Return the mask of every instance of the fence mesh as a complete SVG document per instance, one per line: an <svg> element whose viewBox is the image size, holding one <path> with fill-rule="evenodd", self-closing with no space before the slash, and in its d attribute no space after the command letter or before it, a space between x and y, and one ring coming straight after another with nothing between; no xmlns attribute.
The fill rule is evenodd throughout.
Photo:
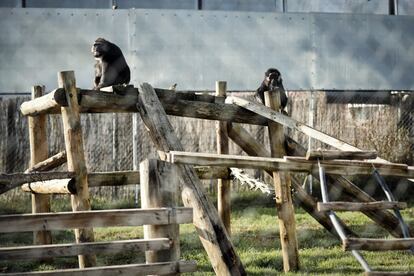
<svg viewBox="0 0 414 276"><path fill-rule="evenodd" d="M289 91L288 115L299 121L309 125L309 114L313 112L313 124L315 128L362 149L376 150L381 157L393 162L413 164L413 146L414 136L413 127L412 100L409 94L397 94L392 96L393 100L383 104L373 104L375 99L363 98L369 103L365 104L359 101L355 104L343 100L345 92L334 97L324 92L301 92ZM84 141L85 155L89 171L100 171L133 170L133 129L131 113L111 113L109 114L83 114L81 118ZM30 156L27 118L21 115L19 108L24 101L29 100L29 96L10 96L0 98L0 172L8 173L21 172L27 169ZM215 122L206 120L176 117L170 116L171 122L186 151L199 152L216 152L216 145ZM48 139L50 156L64 150L64 140L60 115L49 115L48 120ZM147 158L156 157L156 150L151 141L141 120L139 119L137 128L139 140L138 147L138 160L141 161ZM93 189L92 194L115 197L127 197L133 195L134 186L127 187L106 187ZM264 127L245 125L248 131L261 143L268 145L267 132ZM307 148L309 138L296 131L286 130L290 136ZM253 100L253 92L234 92L229 94L248 98ZM242 154L241 148L230 142L230 154ZM312 141L312 148L330 148L317 141ZM311 100L313 100L315 109L311 110ZM20 193L19 189L7 193ZM254 172L256 177L260 177L260 173Z"/></svg>

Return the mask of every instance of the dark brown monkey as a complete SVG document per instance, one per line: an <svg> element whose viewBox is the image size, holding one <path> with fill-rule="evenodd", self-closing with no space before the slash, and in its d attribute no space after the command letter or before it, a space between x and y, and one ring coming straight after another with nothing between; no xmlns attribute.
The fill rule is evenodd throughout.
<svg viewBox="0 0 414 276"><path fill-rule="evenodd" d="M130 80L130 69L127 64L122 52L118 46L108 41L103 38L99 38L95 40L91 50L96 60L95 69L94 89L98 90L103 87L119 84L128 84Z"/></svg>
<svg viewBox="0 0 414 276"><path fill-rule="evenodd" d="M270 68L265 72L265 76L260 86L257 90L255 94L255 98L263 104L265 104L264 96L264 92L267 91L281 90L280 96L281 98L281 111L282 109L283 111L287 104L288 100L284 89L280 72L276 69L274 68Z"/></svg>

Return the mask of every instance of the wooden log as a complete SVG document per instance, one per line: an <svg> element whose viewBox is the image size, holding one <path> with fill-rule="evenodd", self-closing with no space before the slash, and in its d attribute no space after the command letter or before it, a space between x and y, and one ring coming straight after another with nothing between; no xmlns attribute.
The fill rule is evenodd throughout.
<svg viewBox="0 0 414 276"><path fill-rule="evenodd" d="M88 173L88 181L89 187L114 186L120 186L127 185L140 184L140 171L118 171L116 172L94 172ZM219 178L228 179L230 178L230 174L227 168L203 166L195 167L196 172L200 179L215 179Z"/></svg>
<svg viewBox="0 0 414 276"><path fill-rule="evenodd" d="M51 180L39 182L33 182L24 184L21 186L22 190L26 192L30 192L36 194L76 194L76 189L75 178L71 178L67 179Z"/></svg>
<svg viewBox="0 0 414 276"><path fill-rule="evenodd" d="M88 181L89 187L118 186L131 185L140 184L140 175L139 171L117 171L115 172L94 172L88 173ZM21 187L23 191L41 194L76 194L76 182L75 178L67 178L63 179L59 179L47 180L25 183ZM200 166L195 168L196 172L200 179L215 179L219 178L226 179L230 179L230 174L228 168L218 167ZM70 175L74 176L74 173L66 173L65 176Z"/></svg>
<svg viewBox="0 0 414 276"><path fill-rule="evenodd" d="M295 216L291 193L291 180L290 176L287 172L273 171L273 179L275 190L276 205L278 213L280 238L283 260L283 266L285 272L297 271L299 268L299 256L296 232L296 227ZM271 154L272 157L282 157L286 155L284 148L284 130L282 125L270 121L268 124L269 137ZM280 96L281 90L265 92L265 105L275 111L280 111Z"/></svg>
<svg viewBox="0 0 414 276"><path fill-rule="evenodd" d="M212 120L217 120L234 122L251 124L266 125L268 120L259 115L234 105L222 104L223 98L206 95L197 95L191 92L190 94L168 91L168 93L161 89L157 89L156 91L165 110L168 115L180 116ZM103 93L99 91L91 90L79 90L80 96L80 112L85 113L133 112L137 111L136 103L137 99L137 95L136 88L127 91L124 95L120 95L112 93ZM38 103L32 101L26 102L21 107L21 114L30 116L42 114L53 114L61 112L58 107L67 105L66 99L62 95L65 90L57 90L52 92L54 100L50 101L51 96L42 100L49 102L44 109L38 108L31 108Z"/></svg>
<svg viewBox="0 0 414 276"><path fill-rule="evenodd" d="M217 207L219 215L230 237L231 233L231 188L230 181L226 179L218 179L217 186L218 193L217 194ZM217 121L216 124L216 130L217 152L219 154L229 154L229 138L227 132L227 123L223 121ZM216 97L223 97L223 101L226 96L227 84L225 81L216 81Z"/></svg>
<svg viewBox="0 0 414 276"><path fill-rule="evenodd" d="M319 159L324 160L345 159L352 160L359 159L357 160L372 159L376 159L377 157L377 152L375 151L347 151L327 150L316 150L312 151L308 151L306 155L306 160L315 160Z"/></svg>
<svg viewBox="0 0 414 276"><path fill-rule="evenodd" d="M33 231L42 230L56 230L95 227L122 226L162 225L176 223L180 224L193 222L193 212L191 208L181 207L176 208L163 208L141 209L124 209L68 212L33 214L7 215L0 216L0 232L4 233Z"/></svg>
<svg viewBox="0 0 414 276"><path fill-rule="evenodd" d="M311 196L302 188L301 183L293 174L291 181L292 185L295 191L294 194L294 198L301 207L307 212L317 221L328 231L337 237L337 233L332 224L329 218L325 212L319 212L317 209L317 200ZM261 144L248 133L244 128L239 125L228 123L229 136L235 143L241 147L243 151L252 156L261 156L265 157L270 156L270 152ZM340 220L339 220L341 225L345 231L349 236L357 236ZM272 171L266 171L272 178Z"/></svg>
<svg viewBox="0 0 414 276"><path fill-rule="evenodd" d="M396 202L380 201L378 202L332 202L324 203L318 202L317 209L318 207L318 211L324 212L329 211L354 211L373 210L396 209L403 209L407 208L407 202Z"/></svg>
<svg viewBox="0 0 414 276"><path fill-rule="evenodd" d="M131 185L135 184L139 184L139 171L116 171L112 172L92 172L88 173L88 183L89 187L115 186Z"/></svg>
<svg viewBox="0 0 414 276"><path fill-rule="evenodd" d="M376 251L402 250L408 250L414 247L414 238L392 239L384 239L362 238L349 238L343 241L343 250L348 251L353 250Z"/></svg>
<svg viewBox="0 0 414 276"><path fill-rule="evenodd" d="M27 101L22 104L20 108L21 113L24 115L34 116L42 114L59 113L61 99L57 98L65 94L62 89L59 88L41 97Z"/></svg>
<svg viewBox="0 0 414 276"><path fill-rule="evenodd" d="M49 271L25 272L14 273L6 274L12 276L28 276L37 275L60 276L102 276L125 275L168 275L172 273L190 273L196 271L197 266L195 261L181 261L177 262L169 262L149 264L137 264L119 265L99 267L80 269L69 269Z"/></svg>
<svg viewBox="0 0 414 276"><path fill-rule="evenodd" d="M73 71L66 71L64 72L59 72L58 77L59 88L63 88L65 90L65 94L68 106L62 106L61 110L67 160L68 171L72 171L75 172L76 194L71 196L72 208L73 212L91 210L89 199L89 194L86 165L84 153L82 132L79 112L80 108L78 102L78 93L76 86L75 76ZM93 229L87 228L75 229L75 237L77 243L88 242L93 242L94 240ZM95 266L96 264L96 255L78 255L80 269L81 268Z"/></svg>
<svg viewBox="0 0 414 276"><path fill-rule="evenodd" d="M228 136L249 155L253 156L270 157L270 154L262 144L258 143L256 139L249 134L243 127L237 124L228 123L227 128L228 132Z"/></svg>
<svg viewBox="0 0 414 276"><path fill-rule="evenodd" d="M4 193L21 185L26 183L31 182L45 181L55 179L61 179L74 177L75 174L72 172L35 172L33 173L20 173L4 174L0 173L0 194Z"/></svg>
<svg viewBox="0 0 414 276"><path fill-rule="evenodd" d="M48 155L48 143L46 129L46 115L40 115L35 117L29 117L28 120L29 135L30 151L30 167L34 167L37 163L47 159ZM32 202L32 213L43 213L50 212L50 196L43 194L31 194ZM52 244L52 236L50 231L37 231L33 233L33 240L34 244ZM33 86L32 89L32 99L40 98L44 92L44 87L40 86Z"/></svg>
<svg viewBox="0 0 414 276"><path fill-rule="evenodd" d="M138 239L103 242L82 243L82 244L74 243L36 246L4 247L0 248L0 259L4 260L29 259L38 259L65 256L72 256L96 253L105 254L113 254L128 251L139 251L143 252L147 250L164 250L170 248L171 244L169 238L160 238L156 239Z"/></svg>
<svg viewBox="0 0 414 276"><path fill-rule="evenodd" d="M175 165L169 164L158 160L148 159L140 163L141 201L141 208L147 208L174 207L178 205L178 194L179 180L177 176L177 169ZM173 261L178 261L180 258L179 231L179 225L173 222L173 224L167 225L144 225L144 238L149 239L167 237L171 242L171 247L167 249L156 251L150 250L146 251L146 263L151 263Z"/></svg>
<svg viewBox="0 0 414 276"><path fill-rule="evenodd" d="M61 151L55 155L46 159L46 160L38 162L38 163L32 166L24 172L26 172L26 173L38 171L46 171L51 170L58 167L63 164L66 163L66 153L65 151Z"/></svg>
<svg viewBox="0 0 414 276"><path fill-rule="evenodd" d="M207 153L198 153L171 151L160 157L166 161L178 164L187 164L205 166L238 167L241 168L255 168L269 170L274 170L296 172L309 172L316 173L318 169L316 161L308 160L310 161L287 158L278 158L258 157L235 155L223 155ZM381 163L370 162L353 164L351 163L341 163L344 161L325 161L320 163L324 166L326 173L341 175L370 175L372 172L372 165L376 166L381 175L387 175L407 177L414 177L414 168L410 167L402 167L398 165Z"/></svg>
<svg viewBox="0 0 414 276"><path fill-rule="evenodd" d="M198 232L201 241L208 255L216 274L221 275L246 275L244 268L238 256L235 251L223 224L221 221L215 208L208 198L192 166L179 165L178 175L182 181L182 197L184 205L193 207L194 211L194 224ZM153 88L148 84L145 83L141 85L139 93L139 103L137 107L153 141L158 150L166 152L173 150L184 150L175 133L159 100Z"/></svg>

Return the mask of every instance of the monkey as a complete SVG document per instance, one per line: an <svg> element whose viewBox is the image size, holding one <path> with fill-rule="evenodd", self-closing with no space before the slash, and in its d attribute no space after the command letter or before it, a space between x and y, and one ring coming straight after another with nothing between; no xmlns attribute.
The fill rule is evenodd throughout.
<svg viewBox="0 0 414 276"><path fill-rule="evenodd" d="M130 69L126 62L121 50L118 46L108 41L103 38L97 38L92 46L91 51L96 61L95 67L94 90L99 90L103 87L119 84L128 84L130 80Z"/></svg>
<svg viewBox="0 0 414 276"><path fill-rule="evenodd" d="M264 92L267 91L273 91L278 90L282 93L280 93L281 101L281 110L284 110L287 104L288 100L284 89L282 80L281 75L278 69L273 68L269 68L265 73L265 77L260 86L256 91L255 96L256 100L257 100L263 104L265 104L264 96Z"/></svg>

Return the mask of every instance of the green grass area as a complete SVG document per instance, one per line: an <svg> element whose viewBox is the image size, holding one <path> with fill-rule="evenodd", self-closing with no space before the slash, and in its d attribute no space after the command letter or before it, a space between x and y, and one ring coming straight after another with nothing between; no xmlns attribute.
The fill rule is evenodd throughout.
<svg viewBox="0 0 414 276"><path fill-rule="evenodd" d="M278 228L278 222L272 198L255 192L245 192L233 195L232 206L232 240L241 259L249 275L278 275L283 271L283 267ZM297 230L301 268L299 272L286 275L361 275L363 270L351 253L342 251L339 241L320 226L317 222L301 209L297 207L296 212ZM182 225L180 229L182 258L188 260L195 260L198 264L198 272L186 275L215 275L205 252L192 225ZM395 271L405 271L414 270L414 256L408 252L398 251L391 252L363 252L364 256L374 270ZM49 263L16 260L12 262L0 261L0 272L13 272L35 270L46 270L77 267L77 257L61 257ZM339 214L341 218L349 224L354 231L365 237L391 238L386 232L372 223L368 218L361 214L348 212ZM142 238L143 234L142 227L109 227L109 228L95 228L95 237L97 241ZM144 262L144 253L134 252L123 252L115 255L108 255L98 254L98 265L111 265ZM20 200L6 201L0 201L0 213L21 213L30 211L30 197L25 197ZM12 233L10 234L0 234L0 246L7 246L30 245L32 241L32 233ZM91 202L94 209L129 208L134 207L132 199L114 202L108 202L103 199L95 199ZM55 243L74 242L74 236L72 231L53 231L53 238ZM62 197L55 197L52 206L53 211L70 210L69 200ZM404 218L414 228L414 206L402 211Z"/></svg>

